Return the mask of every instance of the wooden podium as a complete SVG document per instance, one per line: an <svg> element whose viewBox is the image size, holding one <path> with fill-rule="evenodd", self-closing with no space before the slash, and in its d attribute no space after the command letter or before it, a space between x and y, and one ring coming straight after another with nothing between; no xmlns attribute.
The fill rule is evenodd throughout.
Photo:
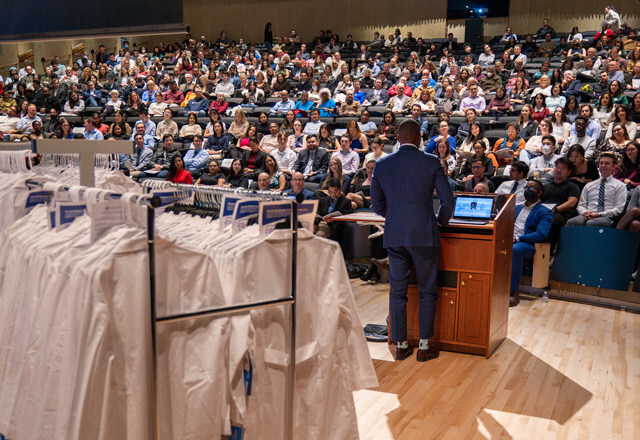
<svg viewBox="0 0 640 440"><path fill-rule="evenodd" d="M449 225L440 229L441 241L438 282L438 297L434 327L434 337L430 340L430 344L443 350L490 356L507 336L514 220L515 216L515 195L493 195L498 211L494 219L485 225ZM414 275L408 289L407 320L408 342L416 347L419 343L419 326L418 313L419 295ZM351 214L335 217L328 221L360 222L366 224L384 223L384 218L372 212L356 212ZM434 199L434 207L439 203Z"/></svg>
<svg viewBox="0 0 640 440"><path fill-rule="evenodd" d="M515 202L515 196L509 196L493 221L485 225L451 225L441 228L441 252L439 262L438 297L434 327L434 335L429 344L444 350L490 356L507 336ZM408 336L409 344L418 346L419 341L418 307L419 297L417 285L410 284L408 293L407 316Z"/></svg>

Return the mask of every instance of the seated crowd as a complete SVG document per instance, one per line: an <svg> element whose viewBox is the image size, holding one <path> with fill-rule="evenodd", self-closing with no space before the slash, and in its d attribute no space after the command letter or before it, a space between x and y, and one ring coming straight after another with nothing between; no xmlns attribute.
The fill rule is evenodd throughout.
<svg viewBox="0 0 640 440"><path fill-rule="evenodd" d="M526 201L527 187L544 203L554 205L549 237L554 248L562 225L620 226L640 232L640 197L628 199L640 190L639 134L640 108L640 44L635 30L624 27L586 39L575 27L570 34L557 34L547 21L536 34L519 36L511 31L479 47L458 44L453 37L430 41L397 31L387 38L376 33L372 41L357 43L349 36L344 40L325 30L306 45L295 33L275 44L257 45L229 40L223 31L215 42L187 37L182 43L162 44L152 49L125 46L111 54L101 45L93 60L83 58L65 67L57 56L41 73L28 63L0 80L0 133L5 141L47 138L104 140L121 139L134 141L135 153L121 157L120 167L135 179L160 178L182 183L236 186L303 194L306 199L327 196L325 213L369 207L371 175L377 159L395 151L398 123L409 117L419 122L423 138L421 149L440 158L454 190L484 193L515 194L518 205ZM628 204L628 216L620 220Z"/></svg>

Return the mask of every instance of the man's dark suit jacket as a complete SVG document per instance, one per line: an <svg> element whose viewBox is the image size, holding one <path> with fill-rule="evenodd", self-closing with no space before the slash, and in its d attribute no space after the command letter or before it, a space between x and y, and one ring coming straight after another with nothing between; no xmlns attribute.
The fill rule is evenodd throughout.
<svg viewBox="0 0 640 440"><path fill-rule="evenodd" d="M337 201L335 208L333 212L339 212L343 214L347 214L353 212L351 201L342 193ZM329 214L328 209L331 202L331 197L322 197L319 202L318 213L322 216Z"/></svg>
<svg viewBox="0 0 640 440"><path fill-rule="evenodd" d="M371 104L376 105L380 105L385 104L387 103L389 99L388 92L384 87L381 91L380 95L380 99L376 101L374 98L374 90L368 90L366 93L366 98Z"/></svg>
<svg viewBox="0 0 640 440"><path fill-rule="evenodd" d="M384 243L385 248L411 246L440 247L438 223L446 226L452 214L454 206L454 196L442 166L436 156L419 151L414 145L402 144L398 151L378 160L372 177L371 188L372 211L386 218L385 226ZM437 192L440 200L440 208L437 220L433 206L433 198L434 188Z"/></svg>
<svg viewBox="0 0 640 440"><path fill-rule="evenodd" d="M316 154L313 166L312 171L319 174L323 174L327 172L329 164L330 156L326 149L319 147ZM309 155L310 151L307 149L303 149L305 150L300 151L298 159L294 167L294 171L304 172L306 166L309 159Z"/></svg>

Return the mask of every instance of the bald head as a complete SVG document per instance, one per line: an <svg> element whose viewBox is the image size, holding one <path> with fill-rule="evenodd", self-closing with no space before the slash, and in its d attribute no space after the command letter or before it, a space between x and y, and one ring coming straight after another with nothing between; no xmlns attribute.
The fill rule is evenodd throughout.
<svg viewBox="0 0 640 440"><path fill-rule="evenodd" d="M420 126L416 120L409 119L404 121L399 125L398 132L398 141L402 144L408 143L416 146L420 146L421 137Z"/></svg>

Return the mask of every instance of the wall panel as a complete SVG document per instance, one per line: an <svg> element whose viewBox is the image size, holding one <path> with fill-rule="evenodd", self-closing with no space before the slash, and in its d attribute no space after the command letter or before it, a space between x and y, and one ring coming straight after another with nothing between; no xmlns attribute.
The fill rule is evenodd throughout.
<svg viewBox="0 0 640 440"><path fill-rule="evenodd" d="M274 36L286 36L291 29L296 29L304 40L310 40L322 29L330 29L344 38L350 33L358 40L371 40L375 31L388 35L398 26L404 35L410 30L416 37L443 38L447 31L453 32L460 42L464 39L464 20L446 21L446 0L421 1L417 0L241 0L184 0L184 25L190 25L192 34L198 39L201 34L214 41L221 30L225 30L231 39L243 38L247 41L262 42L264 26L267 21L272 21ZM484 26L484 36L489 37L502 34L507 26L511 26L517 34L535 32L540 26L544 18L549 18L551 24L557 31L568 32L574 24L583 30L598 28L604 16L603 3L598 0L565 1L551 0L512 0L509 17L486 19ZM35 43L14 43L0 45L0 66L17 61L17 53L34 47L37 70L41 70L40 58L68 53L75 40ZM622 19L634 27L640 27L640 6L637 0L611 0L611 4L621 13ZM182 41L184 35L165 35L161 36L143 36L129 39L151 48L160 41ZM120 42L118 38L84 39L87 52L97 48L98 42L113 47ZM5 75L9 67L0 67L0 74Z"/></svg>

